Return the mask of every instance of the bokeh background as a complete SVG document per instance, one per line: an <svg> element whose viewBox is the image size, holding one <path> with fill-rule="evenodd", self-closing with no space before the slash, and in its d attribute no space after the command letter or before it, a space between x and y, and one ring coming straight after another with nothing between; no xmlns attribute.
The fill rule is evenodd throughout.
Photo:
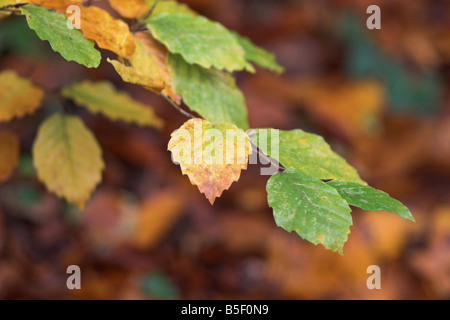
<svg viewBox="0 0 450 320"><path fill-rule="evenodd" d="M161 131L112 122L75 107L70 109L84 118L101 143L106 164L103 181L83 212L48 193L35 177L30 152L39 122L49 113L59 108L49 95L43 108L34 115L0 126L19 134L22 146L20 163L12 177L0 185L0 299L449 299L450 292L450 2L443 0L317 0L313 1L249 0L191 0L186 2L199 12L251 38L258 44L275 53L287 72L280 76L258 69L257 74L238 74L238 83L245 93L252 127L299 128L323 135L333 148L358 169L365 181L399 199L409 207L416 219L415 224L390 213L353 211L354 224L342 256L311 244L277 227L267 204L265 188L267 177L260 176L258 166L251 166L212 207L173 163L166 149L170 134L186 120L161 98L136 86L124 84L104 58L100 69L90 70L64 60L28 29L22 17L0 20L0 70L12 69L50 91L80 79L110 80L137 99L152 106L167 123ZM82 291L69 291L66 287L66 268L74 263L82 269ZM378 4L382 11L382 30L369 31L366 27L366 7ZM371 265L381 266L382 290L368 290L366 268Z"/></svg>

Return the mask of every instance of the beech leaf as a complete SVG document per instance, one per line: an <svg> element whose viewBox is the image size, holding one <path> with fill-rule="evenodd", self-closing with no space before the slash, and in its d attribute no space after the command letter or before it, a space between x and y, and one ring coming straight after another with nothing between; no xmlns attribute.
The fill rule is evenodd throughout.
<svg viewBox="0 0 450 320"><path fill-rule="evenodd" d="M192 184L197 186L202 194L203 192L212 205L216 198L221 196L222 192L230 187L232 183L240 179L241 170L247 170L248 158L251 151L249 140L247 134L232 124L222 124L214 125L207 121L202 119L191 119L176 131L172 135L168 147L172 154L173 161L179 164L183 173L188 176Z"/></svg>
<svg viewBox="0 0 450 320"><path fill-rule="evenodd" d="M36 86L30 81L21 77L14 71L7 70L0 73L0 121L8 121L14 118L19 118L24 116L24 115L32 113L41 106L41 104L44 94L42 90Z"/></svg>
<svg viewBox="0 0 450 320"><path fill-rule="evenodd" d="M61 54L67 61L74 61L87 67L96 67L100 64L101 56L100 52L94 48L94 42L85 38L80 30L67 28L67 19L63 14L45 9L41 7L32 5L28 5L21 8L22 12L26 17L29 27L34 30L41 39L49 42L53 50Z"/></svg>
<svg viewBox="0 0 450 320"><path fill-rule="evenodd" d="M274 174L269 180L267 184L268 200L269 206L273 208L276 224L289 232L294 231L302 238L316 244L321 244L327 249L343 254L343 247L348 237L352 223L351 210L347 203L334 188L321 181L298 170L288 168L285 172Z"/></svg>
<svg viewBox="0 0 450 320"><path fill-rule="evenodd" d="M41 124L35 141L32 150L34 165L37 171L38 178L45 184L49 191L53 192L57 195L64 198L82 208L84 208L85 203L97 185L101 181L102 171L104 168L101 149L97 141L91 131L87 128L79 117L57 113L48 118Z"/></svg>
<svg viewBox="0 0 450 320"><path fill-rule="evenodd" d="M336 189L339 193L350 205L358 207L364 210L377 211L383 210L396 213L403 218L410 220L414 222L414 218L408 208L399 201L391 197L385 192L366 186L354 183L343 181L331 181L327 183Z"/></svg>
<svg viewBox="0 0 450 320"><path fill-rule="evenodd" d="M84 106L90 111L94 113L101 113L112 120L122 120L126 122L133 123L143 126L149 126L159 128L162 126L162 120L158 118L150 108L139 102L134 100L125 92L121 91L117 91L111 83L106 81L97 82L89 81L84 81L64 88L62 92L63 96L73 99L78 104Z"/></svg>
<svg viewBox="0 0 450 320"><path fill-rule="evenodd" d="M176 92L181 95L187 106L199 114L208 121L215 124L226 123L231 123L244 130L248 129L247 109L244 96L237 86L234 79L230 74L213 69L205 69L198 65L190 65L179 55L168 54L168 64L173 86Z"/></svg>
<svg viewBox="0 0 450 320"><path fill-rule="evenodd" d="M254 71L253 67L249 64L245 58L245 53L231 32L220 24L212 21L202 16L193 16L189 14L181 13L162 13L152 17L147 24L148 27L154 37L165 45L171 53L175 53L179 54L190 64L197 64L207 69L213 67L219 70L235 71L246 69L250 71Z"/></svg>

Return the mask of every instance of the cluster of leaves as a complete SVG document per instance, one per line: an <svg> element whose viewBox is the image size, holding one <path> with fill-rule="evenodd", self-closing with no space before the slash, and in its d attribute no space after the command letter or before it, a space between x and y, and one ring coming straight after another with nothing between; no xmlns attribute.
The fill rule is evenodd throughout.
<svg viewBox="0 0 450 320"><path fill-rule="evenodd" d="M283 69L276 61L274 56L245 38L219 24L199 15L185 5L172 1L132 0L127 1L109 0L110 6L125 18L138 21L131 27L122 19L115 19L107 12L95 6L85 6L81 0L29 0L25 5L13 0L0 0L0 7L26 17L29 26L41 39L49 42L52 48L67 60L76 62L90 68L98 68L102 56L95 46L116 53L117 60L107 59L125 82L139 85L166 98L172 105L185 114L192 115L181 108L182 101L202 118L193 117L179 128L191 135L186 138L174 133L169 143L174 159L191 181L213 203L240 175L247 167L249 154L256 151L280 163L280 170L269 179L267 187L269 205L273 208L276 224L288 231L295 231L303 238L315 244L323 244L325 248L342 253L352 224L350 204L368 210L385 210L395 212L407 219L414 220L408 209L385 193L368 187L351 166L331 149L321 137L299 130L279 132L279 139L266 144L280 151L276 152L261 143L265 130L257 129L250 135L245 132L249 127L244 96L237 86L231 73L239 71L255 72L254 64L281 74ZM101 149L94 136L79 117L62 112L51 115L40 126L33 148L33 161L39 178L49 190L82 208L100 181L104 166ZM127 93L118 91L108 82L85 81L62 88L61 95L94 113L100 113L112 120L121 120L140 125L158 128L163 123L148 107L133 100ZM12 71L0 72L0 121L7 121L33 112L40 107L44 94L43 90ZM212 138L205 139L191 150L188 158L193 159L198 151L204 156L204 163L187 162L176 152L184 143L191 143L196 125L205 130L213 128L222 132L232 129L245 143L245 154L236 155L231 163L212 155L211 150L222 150L221 155L235 148ZM11 160L0 176L10 175L19 148L17 139L8 135L0 135L9 151L4 151ZM67 28L67 7L77 5L81 11L81 30Z"/></svg>

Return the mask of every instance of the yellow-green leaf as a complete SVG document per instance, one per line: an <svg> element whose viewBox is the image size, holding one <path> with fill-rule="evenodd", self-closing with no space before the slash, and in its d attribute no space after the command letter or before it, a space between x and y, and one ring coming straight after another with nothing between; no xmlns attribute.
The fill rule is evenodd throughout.
<svg viewBox="0 0 450 320"><path fill-rule="evenodd" d="M117 91L111 83L106 81L97 82L89 81L84 81L64 88L62 92L63 96L73 99L79 105L84 106L90 111L94 113L101 113L109 118L113 120L122 120L126 122L133 123L143 126L149 126L158 128L162 127L163 123L148 106L134 100L125 92Z"/></svg>
<svg viewBox="0 0 450 320"><path fill-rule="evenodd" d="M44 94L42 90L33 84L32 82L17 75L15 71L6 70L0 73L0 121L8 121L14 118L18 118L33 112L40 107Z"/></svg>
<svg viewBox="0 0 450 320"><path fill-rule="evenodd" d="M97 185L101 181L102 171L104 168L101 149L97 141L91 131L87 128L79 117L57 113L45 120L40 127L32 149L34 165L37 171L37 175L50 191L72 203L84 208L85 203Z"/></svg>
<svg viewBox="0 0 450 320"><path fill-rule="evenodd" d="M223 124L213 125L207 121L202 119L191 119L171 135L172 136L167 148L172 152L172 157L173 161L179 164L183 173L188 176L193 185L197 185L200 191L205 195L212 205L216 198L221 196L222 192L230 187L232 183L240 179L241 170L247 170L248 158L251 151L249 139L246 133L232 124Z"/></svg>

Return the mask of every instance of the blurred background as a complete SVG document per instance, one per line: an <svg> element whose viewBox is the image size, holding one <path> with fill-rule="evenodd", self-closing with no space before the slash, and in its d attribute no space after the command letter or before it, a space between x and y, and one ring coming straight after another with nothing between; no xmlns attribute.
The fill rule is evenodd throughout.
<svg viewBox="0 0 450 320"><path fill-rule="evenodd" d="M319 246L315 246L277 227L267 204L265 186L268 177L260 176L258 166L251 166L212 207L206 199L172 161L166 146L171 133L186 120L161 98L139 87L123 83L104 58L100 69L90 70L71 62L67 62L29 30L22 16L0 20L0 70L12 69L50 91L84 78L96 80L108 79L135 98L152 106L167 123L162 131L140 128L89 114L82 108L70 108L83 117L102 145L106 167L103 181L83 212L48 193L35 176L30 151L39 124L45 116L59 108L49 95L43 108L33 115L7 124L1 122L0 129L19 133L22 148L20 163L12 177L0 185L0 299L450 299L450 3L445 0L311 0L191 0L186 2L199 12L249 37L256 43L275 53L287 72L280 76L259 69L256 74L237 74L238 83L246 95L251 127L297 128L323 135L333 148L355 166L366 181L400 200L409 207L416 220L415 224L390 213L353 211L354 224L342 257ZM66 287L66 268L73 264L82 267L82 290L69 291ZM382 12L382 29L370 31L366 28L367 6L378 4ZM366 268L371 265L381 266L381 290L368 290Z"/></svg>

